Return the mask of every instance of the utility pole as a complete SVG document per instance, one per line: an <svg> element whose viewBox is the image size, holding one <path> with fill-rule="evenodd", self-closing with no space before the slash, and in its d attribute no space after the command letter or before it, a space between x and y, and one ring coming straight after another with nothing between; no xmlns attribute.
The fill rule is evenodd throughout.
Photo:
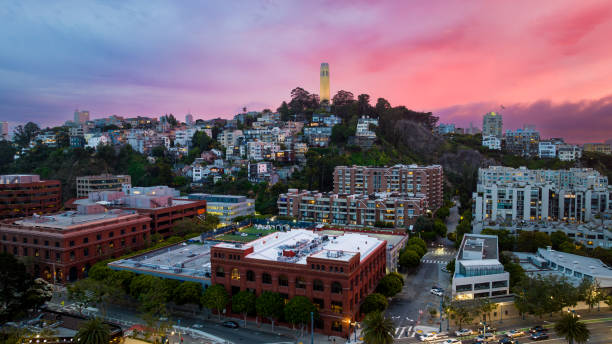
<svg viewBox="0 0 612 344"><path fill-rule="evenodd" d="M314 344L314 323L313 321L314 317L314 313L312 312L310 312L311 328L311 344Z"/></svg>

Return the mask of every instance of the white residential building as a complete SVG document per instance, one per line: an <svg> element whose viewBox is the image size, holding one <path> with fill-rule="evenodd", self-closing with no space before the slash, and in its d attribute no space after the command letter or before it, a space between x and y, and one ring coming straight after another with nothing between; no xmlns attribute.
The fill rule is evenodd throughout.
<svg viewBox="0 0 612 344"><path fill-rule="evenodd" d="M217 140L218 140L220 144L227 148L227 147L232 146L236 146L238 143L240 138L244 137L243 132L242 130L233 130L227 129L222 132L218 134Z"/></svg>
<svg viewBox="0 0 612 344"><path fill-rule="evenodd" d="M197 128L190 128L188 129L175 131L175 137L174 141L175 145L186 147L190 146L191 142L192 139L194 135L198 130Z"/></svg>
<svg viewBox="0 0 612 344"><path fill-rule="evenodd" d="M356 136L369 137L374 138L376 137L376 133L374 131L370 130L370 125L377 126L378 126L378 119L372 118L370 118L366 116L362 117L358 120L358 122L356 132Z"/></svg>
<svg viewBox="0 0 612 344"><path fill-rule="evenodd" d="M106 135L99 134L95 134L90 136L86 136L86 140L87 142L86 147L94 148L94 149L98 147L100 145L107 145L111 142L110 141L109 137Z"/></svg>
<svg viewBox="0 0 612 344"><path fill-rule="evenodd" d="M254 141L248 141L247 144L247 159L259 161L262 160L273 160L276 154L276 153L280 151L280 147L278 144L266 142Z"/></svg>
<svg viewBox="0 0 612 344"><path fill-rule="evenodd" d="M565 144L561 144L557 145L557 156L559 160L564 161L573 161L581 157L582 153L582 149L579 147L575 145Z"/></svg>
<svg viewBox="0 0 612 344"><path fill-rule="evenodd" d="M539 147L538 154L539 158L553 158L553 160L556 156L556 146L553 142L547 141L540 141L539 143Z"/></svg>
<svg viewBox="0 0 612 344"><path fill-rule="evenodd" d="M509 291L509 273L504 271L503 264L499 261L498 236L491 235L469 234L464 235L461 245L456 257L454 274L452 282L452 299L464 300L508 295Z"/></svg>
<svg viewBox="0 0 612 344"><path fill-rule="evenodd" d="M491 150L500 150L501 148L501 140L497 137L493 135L489 135L487 136L483 136L482 139L482 146L484 146L490 149Z"/></svg>

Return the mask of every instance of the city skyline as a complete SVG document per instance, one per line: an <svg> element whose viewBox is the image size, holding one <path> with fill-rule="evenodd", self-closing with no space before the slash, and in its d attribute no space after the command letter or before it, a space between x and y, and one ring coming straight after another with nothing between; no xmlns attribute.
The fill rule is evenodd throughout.
<svg viewBox="0 0 612 344"><path fill-rule="evenodd" d="M481 123L484 113L504 108L504 130L519 128L525 123L535 124L544 137L564 137L570 142L604 141L612 138L612 93L609 88L612 73L606 66L612 54L612 48L605 43L612 26L612 4L600 1L569 2L558 1L553 3L502 2L388 3L384 4L350 3L245 2L226 5L185 3L179 5L154 3L144 7L134 2L111 3L91 2L68 6L64 3L8 3L0 10L2 31L15 33L0 39L5 48L0 55L0 117L12 126L34 120L44 125L58 125L69 119L75 108L90 110L93 119L112 114L123 116L174 114L179 119L189 112L196 118L231 117L245 106L250 110L274 109L290 97L290 90L298 86L317 94L319 87L318 70L322 61L334 67L331 96L341 89L370 95L373 100L380 97L418 111L431 111L445 123L451 122L464 126Z"/></svg>

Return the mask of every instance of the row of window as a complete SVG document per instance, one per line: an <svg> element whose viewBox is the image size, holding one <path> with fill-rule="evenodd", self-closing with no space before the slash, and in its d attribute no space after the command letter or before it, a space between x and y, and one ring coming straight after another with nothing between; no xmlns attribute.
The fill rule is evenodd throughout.
<svg viewBox="0 0 612 344"><path fill-rule="evenodd" d="M282 286L289 287L289 282L287 275L278 275L277 282L278 286ZM312 287L314 291L324 291L324 285L322 281L318 279L314 279ZM299 289L306 289L306 280L302 277L296 277L295 282L295 287ZM342 294L342 285L338 282L332 282L331 287L331 292L335 294ZM261 278L262 284L272 284L273 280L272 275L268 273L262 273ZM233 268L230 273L230 278L233 280L241 280L241 275L238 268ZM254 283L256 278L255 273L251 270L246 271L246 280ZM225 271L223 267L219 266L216 270L216 277L225 278Z"/></svg>

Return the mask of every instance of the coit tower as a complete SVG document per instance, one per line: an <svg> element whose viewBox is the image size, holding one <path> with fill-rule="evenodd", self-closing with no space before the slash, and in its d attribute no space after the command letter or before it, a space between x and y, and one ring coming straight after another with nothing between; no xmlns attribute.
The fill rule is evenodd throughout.
<svg viewBox="0 0 612 344"><path fill-rule="evenodd" d="M325 101L330 102L330 89L329 68L329 64L327 63L321 63L320 70L320 100L321 102Z"/></svg>

